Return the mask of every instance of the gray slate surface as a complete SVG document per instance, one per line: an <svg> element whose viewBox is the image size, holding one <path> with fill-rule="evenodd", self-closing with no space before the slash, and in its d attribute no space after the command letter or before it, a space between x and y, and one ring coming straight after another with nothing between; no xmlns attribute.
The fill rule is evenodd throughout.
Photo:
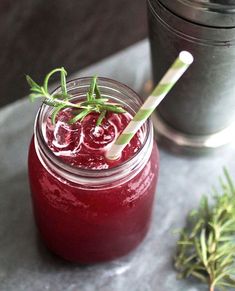
<svg viewBox="0 0 235 291"><path fill-rule="evenodd" d="M196 206L202 193L208 192L212 185L218 185L217 177L222 174L222 168L225 164L235 178L235 164L234 160L235 148L235 143L229 147L216 153L212 156L195 157L174 155L160 148L160 175L151 230L143 244L135 251L127 257L109 263L83 267L66 263L48 252L38 238L33 220L26 168L27 149L32 133L33 125L37 104L32 105L26 99L8 106L0 111L0 252L0 291L39 291L43 290L58 291L152 291L166 291L170 290L179 291L207 291L206 287L192 280L178 281L172 265L172 259L175 249L176 236L172 235L173 230L184 225L185 217L188 210ZM139 92L149 77L149 58L148 43L144 41L119 54L83 71L78 75L88 75L96 73L114 78L126 83Z"/></svg>

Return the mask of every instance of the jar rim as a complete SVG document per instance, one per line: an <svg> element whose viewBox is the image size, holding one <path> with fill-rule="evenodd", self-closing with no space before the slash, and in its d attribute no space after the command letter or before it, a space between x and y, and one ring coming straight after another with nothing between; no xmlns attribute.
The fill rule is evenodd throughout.
<svg viewBox="0 0 235 291"><path fill-rule="evenodd" d="M75 177L84 178L89 177L89 179L94 178L102 178L105 180L113 175L120 177L120 175L116 175L124 169L128 168L134 169L138 167L141 162L138 158L143 151L147 148L153 134L152 124L149 118L143 126L145 127L143 131L144 133L144 139L140 147L137 152L125 161L113 167L106 169L86 169L73 166L65 162L53 153L53 152L49 147L45 139L45 134L43 131L43 118L45 118L46 113L50 112L50 105L42 104L38 112L37 116L35 120L35 127L34 129L36 141L40 149L40 153L36 153L39 155L43 155L50 163L50 168L52 165L55 171L55 167L61 171L65 173L67 178L71 175ZM105 87L109 89L113 90L113 92L118 92L128 97L132 96L137 102L139 107L143 103L141 99L137 93L126 85L115 80L110 79L105 77L99 77L98 79L100 84L99 85L102 93L102 87ZM92 77L89 76L87 77L76 78L72 80L67 82L67 87L68 91L85 86L88 87L90 83ZM57 93L60 91L61 87L59 86L52 92Z"/></svg>

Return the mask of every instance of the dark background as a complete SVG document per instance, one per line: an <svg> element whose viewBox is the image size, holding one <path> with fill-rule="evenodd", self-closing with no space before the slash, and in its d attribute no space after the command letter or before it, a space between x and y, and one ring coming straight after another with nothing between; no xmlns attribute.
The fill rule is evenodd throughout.
<svg viewBox="0 0 235 291"><path fill-rule="evenodd" d="M142 39L147 36L146 21L146 5L145 0L45 0L20 0L16 1L8 0L0 0L0 74L1 80L0 85L1 91L0 106L4 105L24 96L28 93L28 88L26 84L24 74L29 74L36 80L41 81L44 75L52 69L58 66L64 66L70 74L84 67L118 51Z"/></svg>

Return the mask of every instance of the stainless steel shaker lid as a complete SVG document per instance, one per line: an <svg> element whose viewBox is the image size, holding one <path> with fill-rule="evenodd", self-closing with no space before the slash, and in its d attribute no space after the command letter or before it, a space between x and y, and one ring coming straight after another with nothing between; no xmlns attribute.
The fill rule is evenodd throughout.
<svg viewBox="0 0 235 291"><path fill-rule="evenodd" d="M214 27L235 27L235 0L159 0L163 5L174 13L182 17L195 23L201 24Z"/></svg>

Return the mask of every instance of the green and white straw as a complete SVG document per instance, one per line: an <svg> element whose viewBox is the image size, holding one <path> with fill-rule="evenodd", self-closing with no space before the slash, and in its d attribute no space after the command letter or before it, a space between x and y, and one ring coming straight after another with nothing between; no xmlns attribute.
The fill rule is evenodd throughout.
<svg viewBox="0 0 235 291"><path fill-rule="evenodd" d="M106 156L109 160L114 160L119 158L122 151L141 127L148 118L172 88L188 68L193 61L193 57L190 53L186 51L182 51L179 56L172 65L147 99L127 126L122 133L111 147Z"/></svg>

